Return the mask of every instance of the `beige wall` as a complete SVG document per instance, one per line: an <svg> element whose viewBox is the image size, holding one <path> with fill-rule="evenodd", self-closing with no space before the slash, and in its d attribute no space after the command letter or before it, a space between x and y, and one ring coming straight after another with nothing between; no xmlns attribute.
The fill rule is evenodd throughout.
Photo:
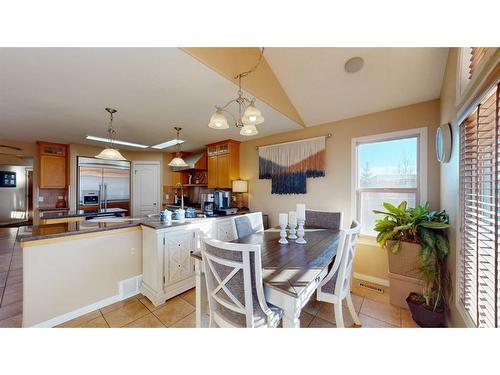
<svg viewBox="0 0 500 375"><path fill-rule="evenodd" d="M297 202L304 202L308 208L344 212L344 224L351 220L351 202L355 198L351 184L352 158L351 142L352 138L408 129L428 127L428 198L433 208L439 208L439 165L435 158L435 145L433 141L436 128L439 124L439 99L426 102L322 125L312 127L297 131L279 134L242 143L240 147L240 177L249 181L249 206L251 210L264 212L269 215L271 225L276 225L278 213L291 211ZM271 195L271 180L258 180L258 153L255 146L295 140L327 134L332 133L333 137L327 140L326 153L326 177L307 180L307 195ZM355 272L366 274L370 276L387 279L387 256L385 251L376 247L363 245L356 257Z"/></svg>
<svg viewBox="0 0 500 375"><path fill-rule="evenodd" d="M448 232L451 248L451 252L448 259L448 265L453 285L453 298L450 304L450 322L453 327L461 327L465 326L464 320L458 310L456 303L457 281L456 283L459 248L459 239L460 217L459 196L460 192L459 185L459 117L465 108L482 90L486 86L496 77L500 74L497 63L500 59L499 52L491 59L468 92L468 95L457 102L457 70L459 55L459 48L450 48L441 94L440 123L450 123L452 127L452 154L449 162L441 165L440 177L441 181L440 198L442 209L446 209L450 217L451 227ZM496 63L497 67L493 74L488 77L484 74L492 69Z"/></svg>
<svg viewBox="0 0 500 375"><path fill-rule="evenodd" d="M88 306L109 298L117 296L119 292L119 282L142 274L142 233L139 227L103 232L82 237L67 237L60 241L52 242L36 241L34 246L23 247L23 326L28 327Z"/></svg>
<svg viewBox="0 0 500 375"><path fill-rule="evenodd" d="M76 208L77 164L77 156L82 156L93 157L99 153L102 149L102 147L91 146L80 144L70 144L69 176L70 184L70 188L69 199L70 209L75 210ZM160 184L162 184L165 178L165 174L169 174L168 168L164 162L164 153L160 152L134 151L121 150L122 155L129 161L156 161L160 162L161 169ZM162 186L159 187L161 192Z"/></svg>

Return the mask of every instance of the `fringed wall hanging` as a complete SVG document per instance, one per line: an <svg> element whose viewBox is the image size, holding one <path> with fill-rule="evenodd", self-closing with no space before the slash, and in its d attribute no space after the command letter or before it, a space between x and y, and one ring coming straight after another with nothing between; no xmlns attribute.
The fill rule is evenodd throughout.
<svg viewBox="0 0 500 375"><path fill-rule="evenodd" d="M306 194L306 178L311 177L313 178L325 176L325 140L331 135L313 138L259 147L259 179L272 179L272 194Z"/></svg>

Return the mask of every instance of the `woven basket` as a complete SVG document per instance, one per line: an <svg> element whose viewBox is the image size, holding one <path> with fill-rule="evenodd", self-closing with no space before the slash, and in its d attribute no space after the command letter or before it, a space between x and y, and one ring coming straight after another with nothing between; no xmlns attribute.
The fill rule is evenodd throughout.
<svg viewBox="0 0 500 375"><path fill-rule="evenodd" d="M401 241L399 250L395 255L390 249L395 242L391 240L392 241L387 241L386 246L388 252L389 262L389 270L391 273L413 278L420 278L419 270L421 263L420 265L419 255L422 247L418 244Z"/></svg>

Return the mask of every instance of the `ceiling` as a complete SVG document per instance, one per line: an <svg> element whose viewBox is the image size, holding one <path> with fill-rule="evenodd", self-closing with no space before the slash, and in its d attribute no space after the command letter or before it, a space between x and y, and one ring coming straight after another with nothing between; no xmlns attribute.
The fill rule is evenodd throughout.
<svg viewBox="0 0 500 375"><path fill-rule="evenodd" d="M225 130L215 130L208 128L207 124L216 104L224 104L236 96L237 87L228 80L177 48L4 48L0 50L0 138L24 141L44 140L58 142L103 145L99 142L85 140L86 135L106 136L108 115L103 109L109 106L118 109L114 123L117 129L117 139L131 142L153 145L175 138L174 126L182 126L181 138L187 141L181 147L187 151L201 148L206 144L230 138L240 140L246 140L235 127ZM258 105L265 117L265 123L258 126L259 137L303 128L269 106L259 101ZM119 149L132 149L121 145Z"/></svg>
<svg viewBox="0 0 500 375"><path fill-rule="evenodd" d="M295 107L307 126L316 125L439 98L448 54L448 48L266 48L265 57ZM344 69L345 63L350 57L361 56L364 60L364 67L358 73L347 73Z"/></svg>

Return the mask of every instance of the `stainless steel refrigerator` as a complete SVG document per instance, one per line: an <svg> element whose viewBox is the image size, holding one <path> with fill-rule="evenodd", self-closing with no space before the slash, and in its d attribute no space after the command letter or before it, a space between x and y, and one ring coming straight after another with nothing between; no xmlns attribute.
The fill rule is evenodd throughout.
<svg viewBox="0 0 500 375"><path fill-rule="evenodd" d="M77 200L80 210L91 211L114 208L123 208L130 212L130 161L110 161L86 157L78 157L78 195Z"/></svg>

